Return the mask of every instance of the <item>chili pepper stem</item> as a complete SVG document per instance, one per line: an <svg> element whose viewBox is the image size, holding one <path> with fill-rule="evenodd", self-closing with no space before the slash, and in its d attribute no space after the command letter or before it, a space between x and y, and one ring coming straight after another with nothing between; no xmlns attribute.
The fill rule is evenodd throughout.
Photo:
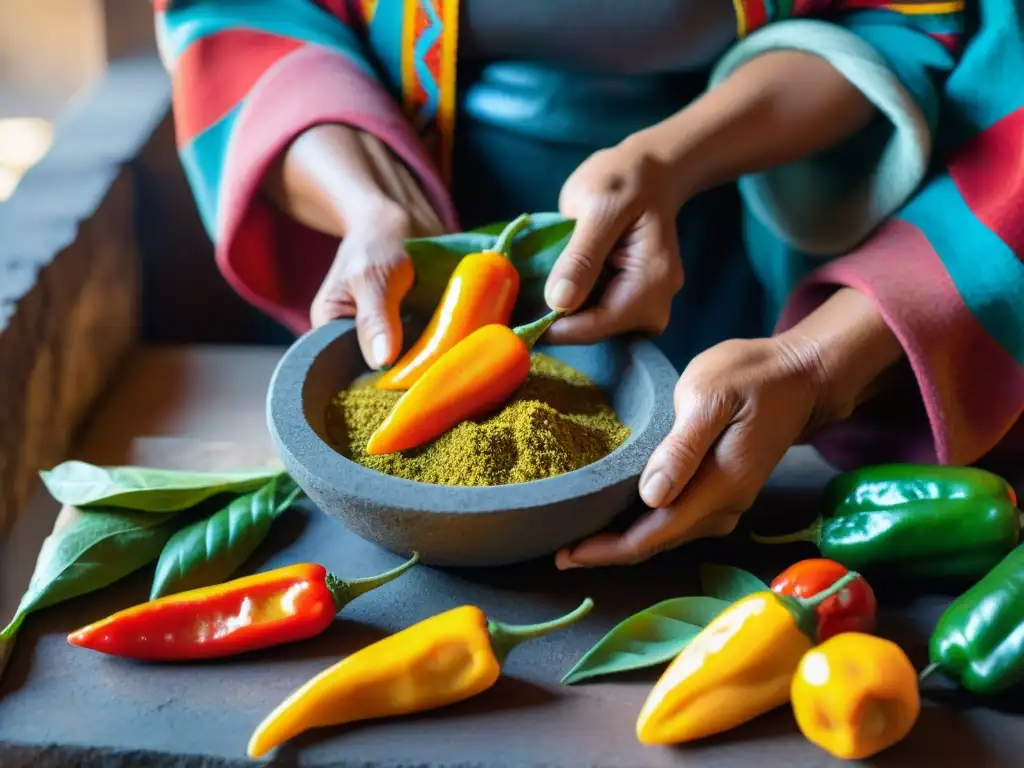
<svg viewBox="0 0 1024 768"><path fill-rule="evenodd" d="M940 665L934 662L929 664L919 673L918 680L919 683L923 682L940 669Z"/></svg>
<svg viewBox="0 0 1024 768"><path fill-rule="evenodd" d="M529 223L530 219L529 214L522 214L508 224L500 234L493 249L496 252L510 259L510 250L512 242L516 235Z"/></svg>
<svg viewBox="0 0 1024 768"><path fill-rule="evenodd" d="M513 331L523 342L526 345L527 349L531 349L555 321L566 314L565 310L554 310L538 320L528 324L514 328Z"/></svg>
<svg viewBox="0 0 1024 768"><path fill-rule="evenodd" d="M407 571L419 561L419 553L415 551L409 560L393 569L379 575L357 579L343 580L329 572L325 578L325 582L333 598L338 612L354 599L395 579Z"/></svg>
<svg viewBox="0 0 1024 768"><path fill-rule="evenodd" d="M546 622L530 625L509 625L493 620L488 620L488 631L491 636L491 643L496 657L501 664L514 647L525 640L540 637L552 631L569 626L589 613L595 603L588 597L573 611L559 618Z"/></svg>
<svg viewBox="0 0 1024 768"><path fill-rule="evenodd" d="M764 536L751 533L751 538L755 543L772 545L794 543L800 542L817 543L820 533L822 520L819 516L812 524L801 530L794 533L774 536Z"/></svg>
<svg viewBox="0 0 1024 768"><path fill-rule="evenodd" d="M804 607L814 609L829 598L838 593L846 586L861 575L854 571L849 571L838 579L829 587L807 598L796 598Z"/></svg>
<svg viewBox="0 0 1024 768"><path fill-rule="evenodd" d="M781 601L785 607L789 610L800 629L810 638L817 641L817 625L815 610L822 602L837 594L850 583L861 576L858 572L850 570L827 588L808 598L796 597L772 592L775 598Z"/></svg>

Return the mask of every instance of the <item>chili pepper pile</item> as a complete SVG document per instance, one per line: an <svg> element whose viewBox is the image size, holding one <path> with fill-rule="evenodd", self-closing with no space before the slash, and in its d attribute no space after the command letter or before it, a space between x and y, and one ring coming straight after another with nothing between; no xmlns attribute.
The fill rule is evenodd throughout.
<svg viewBox="0 0 1024 768"><path fill-rule="evenodd" d="M900 646L875 634L877 603L874 591L862 574L829 557L800 560L783 571L767 586L740 570L742 584L712 591L733 593L729 599L701 597L711 609L653 686L634 723L638 742L647 745L683 744L727 731L788 703L806 739L840 759L865 759L898 743L912 731L921 710L920 683L940 671L975 694L992 695L1024 683L1024 544L1009 550L943 613L931 637L929 666L919 674ZM324 670L292 693L255 728L247 752L257 758L306 730L427 711L473 697L495 685L507 654L519 643L570 626L591 611L590 598L560 619L530 626L510 626L491 620L476 606L463 606L435 615L370 645ZM185 661L222 657L308 638L324 631L348 602L401 576L418 561L417 556L379 576L343 581L317 564L303 563L157 599L120 612L70 634L70 643L110 655L146 660ZM934 534L935 515L944 516L955 502L979 511L976 536L966 537L959 561L944 568L937 558L951 549L936 537L909 551L909 572L967 575L1007 546L1011 537L984 512L1017 501L1007 484L976 469L924 467L914 482L899 467L885 466L839 476L829 487L830 512L822 520L854 519L862 531L880 535L885 521L900 529L905 544L918 516L925 531ZM825 538L843 558L898 569L891 539L873 548L841 544L840 524ZM960 520L957 534L966 531L966 520Z"/></svg>
<svg viewBox="0 0 1024 768"><path fill-rule="evenodd" d="M530 350L562 312L557 310L532 323L512 329L507 325L518 297L520 276L508 256L512 240L531 220L525 213L507 225L492 250L469 254L460 260L425 331L399 362L376 381L374 387L405 391L384 421L371 436L364 450L371 456L393 454L423 446L463 421L489 414L501 406L525 382L530 371Z"/></svg>
<svg viewBox="0 0 1024 768"><path fill-rule="evenodd" d="M394 366L374 383L377 388L403 391L411 387L440 358L457 343L478 329L491 324L505 325L509 321L519 293L520 279L518 271L509 259L509 251L513 239L531 220L525 213L509 223L499 236L493 249L467 255L461 259L448 281L445 291L425 330L416 342Z"/></svg>
<svg viewBox="0 0 1024 768"><path fill-rule="evenodd" d="M643 745L681 744L720 734L789 702L799 729L809 741L841 759L865 759L898 743L912 731L921 710L920 683L941 672L975 695L994 695L1024 684L1024 550L1016 494L1004 479L978 468L888 463L838 475L825 487L823 513L805 530L778 536L753 536L760 544L812 543L822 556L793 563L766 586L749 573L716 596L670 599L624 621L584 657L587 676L669 663L640 708L635 724L636 738ZM367 443L368 455L391 454L423 446L460 422L498 409L524 382L531 369L530 350L562 312L514 329L508 326L520 289L520 275L509 257L512 241L531 221L525 214L506 226L492 248L461 258L423 335L373 386L403 393ZM307 730L431 710L471 698L495 685L507 655L520 643L572 625L588 614L594 603L588 598L568 615L539 624L513 627L491 619L477 606L459 606L418 622L335 663L294 691L256 726L247 753L257 758ZM185 662L225 657L307 639L324 632L349 602L402 576L419 561L416 556L381 575L345 581L315 563L301 563L155 599L121 611L69 634L68 643L104 654L140 660ZM919 674L900 646L876 634L877 597L863 574L891 574L908 581L950 577L971 583L941 616L929 640L929 665ZM645 664L626 632L648 630L651 653ZM271 520L277 505L272 484L261 515ZM220 478L217 487L246 487L251 478ZM665 623L676 625L682 636L666 638ZM617 645L632 659L613 659Z"/></svg>

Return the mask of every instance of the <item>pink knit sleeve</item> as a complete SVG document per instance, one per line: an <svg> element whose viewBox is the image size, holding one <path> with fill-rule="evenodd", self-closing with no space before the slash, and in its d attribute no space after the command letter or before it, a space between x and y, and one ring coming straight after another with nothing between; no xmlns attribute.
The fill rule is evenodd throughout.
<svg viewBox="0 0 1024 768"><path fill-rule="evenodd" d="M780 317L778 331L793 326L841 286L852 287L870 297L904 349L914 380L911 386L890 391L857 410L850 419L822 430L812 441L825 458L840 468L884 461L971 464L997 449L1024 449L1024 433L1019 422L1024 404L1024 369L982 325L966 304L928 238L913 224L895 218L858 250L817 269L797 287Z"/></svg>
<svg viewBox="0 0 1024 768"><path fill-rule="evenodd" d="M281 60L260 79L247 96L232 133L227 150L219 196L215 259L222 273L239 294L298 334L309 329L309 306L338 248L338 241L295 222L263 198L259 190L266 171L288 144L305 130L317 124L340 123L368 132L379 138L414 172L445 224L452 229L458 227L451 199L425 149L387 92L349 60L328 49L307 44Z"/></svg>

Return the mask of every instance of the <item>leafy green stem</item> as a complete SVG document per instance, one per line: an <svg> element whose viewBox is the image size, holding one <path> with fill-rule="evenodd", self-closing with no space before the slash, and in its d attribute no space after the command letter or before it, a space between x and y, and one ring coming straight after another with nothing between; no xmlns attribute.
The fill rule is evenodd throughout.
<svg viewBox="0 0 1024 768"><path fill-rule="evenodd" d="M918 682L920 683L926 680L940 669L940 665L934 662L927 665L920 673L918 677Z"/></svg>
<svg viewBox="0 0 1024 768"><path fill-rule="evenodd" d="M378 575L357 579L343 580L328 572L326 579L327 586L332 595L338 612L356 598L394 580L403 574L419 562L419 552L414 552L410 559L393 569Z"/></svg>
<svg viewBox="0 0 1024 768"><path fill-rule="evenodd" d="M510 250L512 242L515 237L530 221L530 215L524 213L509 223L504 229L499 236L493 250L509 259L510 256Z"/></svg>
<svg viewBox="0 0 1024 768"><path fill-rule="evenodd" d="M537 342L554 322L566 314L565 310L554 310L543 317L531 323L522 326L516 327L513 331L523 342L528 349L532 349Z"/></svg>
<svg viewBox="0 0 1024 768"><path fill-rule="evenodd" d="M531 625L510 625L492 620L488 620L488 630L491 636L493 648L496 656L500 663L504 661L510 651L521 642L543 636L555 630L567 627L587 615L593 607L593 600L588 597L573 611L561 617L549 621Z"/></svg>
<svg viewBox="0 0 1024 768"><path fill-rule="evenodd" d="M823 521L819 516L815 521L805 528L799 531L793 533L774 536L764 536L751 533L751 539L756 543L773 545L803 542L818 544L818 542Z"/></svg>
<svg viewBox="0 0 1024 768"><path fill-rule="evenodd" d="M812 596L805 598L797 598L804 607L812 609L817 607L826 600L839 592L853 581L860 577L860 574L854 571L849 571L831 585Z"/></svg>

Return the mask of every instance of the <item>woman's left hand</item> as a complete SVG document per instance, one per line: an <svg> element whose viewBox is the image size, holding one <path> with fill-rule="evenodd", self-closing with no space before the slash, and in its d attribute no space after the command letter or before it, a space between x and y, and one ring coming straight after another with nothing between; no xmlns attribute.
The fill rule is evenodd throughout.
<svg viewBox="0 0 1024 768"><path fill-rule="evenodd" d="M653 453L640 479L640 497L653 509L623 534L601 534L557 554L556 563L561 568L635 563L691 540L731 534L789 448L807 438L817 427L847 419L859 405L899 383L904 351L870 296L848 286L839 289L797 324L773 338L725 341L699 355L686 368L675 389L675 423L669 435Z"/></svg>
<svg viewBox="0 0 1024 768"><path fill-rule="evenodd" d="M824 386L820 362L812 347L777 338L726 341L702 353L687 366L674 391L676 421L669 435L653 453L640 480L640 495L651 510L622 534L600 534L557 554L556 563L561 570L573 567L632 564L694 539L727 535L732 532L788 449L818 420Z"/></svg>

